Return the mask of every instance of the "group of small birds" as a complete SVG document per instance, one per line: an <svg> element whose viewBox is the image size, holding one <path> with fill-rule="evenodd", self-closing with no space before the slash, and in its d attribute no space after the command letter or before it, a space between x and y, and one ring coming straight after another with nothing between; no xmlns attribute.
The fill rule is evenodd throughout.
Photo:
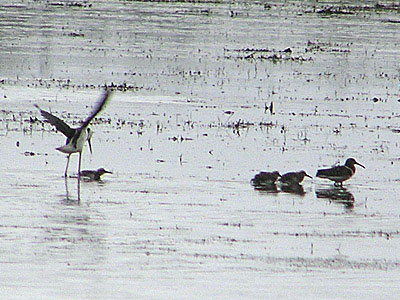
<svg viewBox="0 0 400 300"><path fill-rule="evenodd" d="M95 170L85 170L81 171L81 159L84 143L88 141L90 153L92 152L91 139L93 132L89 127L90 123L104 107L109 100L111 93L109 90L105 90L92 112L82 123L78 128L72 128L62 120L50 113L41 109L38 105L34 105L40 112L43 118L44 118L59 131L65 135L67 139L65 145L57 148L58 151L68 154L67 165L63 176L67 177L69 162L70 158L73 153L79 153L78 168L78 180L82 177L91 180L99 181L102 175L108 173L113 173L102 168ZM305 177L313 178L304 171L290 172L282 175L277 171L272 172L261 172L254 177L251 182L254 186L259 188L275 186L278 180L282 186L299 186ZM318 170L316 176L333 181L335 186L342 186L344 181L348 180L356 173L355 164L365 168L362 164L358 163L354 158L348 158L344 165L335 166L331 168Z"/></svg>
<svg viewBox="0 0 400 300"><path fill-rule="evenodd" d="M251 181L252 185L258 188L265 188L267 189L275 186L276 183L279 182L284 186L296 186L301 184L305 177L308 177L312 179L313 178L304 171L294 172L290 172L282 175L277 171L272 172L261 172L255 175L255 176ZM364 168L366 167L359 163L353 158L348 158L344 165L335 166L330 168L324 169L319 169L316 174L317 177L333 181L335 186L341 187L343 186L343 182L351 178L355 174L356 170L355 165L358 165Z"/></svg>

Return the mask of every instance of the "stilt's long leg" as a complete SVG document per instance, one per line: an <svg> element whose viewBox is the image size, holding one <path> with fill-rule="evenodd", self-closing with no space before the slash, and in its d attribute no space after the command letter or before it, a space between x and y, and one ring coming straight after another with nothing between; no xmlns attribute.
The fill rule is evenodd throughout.
<svg viewBox="0 0 400 300"><path fill-rule="evenodd" d="M78 202L80 202L80 179L81 163L81 152L79 152L78 170L78 174L77 187L78 198Z"/></svg>
<svg viewBox="0 0 400 300"><path fill-rule="evenodd" d="M81 156L82 152L79 152L79 156L78 167L78 182L80 180L80 176L81 166Z"/></svg>
<svg viewBox="0 0 400 300"><path fill-rule="evenodd" d="M80 181L79 176L78 174L77 187L77 192L78 202L80 202Z"/></svg>
<svg viewBox="0 0 400 300"><path fill-rule="evenodd" d="M71 153L68 155L67 163L64 175L64 177L67 177L67 173L70 159Z"/></svg>
<svg viewBox="0 0 400 300"><path fill-rule="evenodd" d="M69 200L68 184L68 180L66 176L65 178L65 182L66 196L66 200Z"/></svg>

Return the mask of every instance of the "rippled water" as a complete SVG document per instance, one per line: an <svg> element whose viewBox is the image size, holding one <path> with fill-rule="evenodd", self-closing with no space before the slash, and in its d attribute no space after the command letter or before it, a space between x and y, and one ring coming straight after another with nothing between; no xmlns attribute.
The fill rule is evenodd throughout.
<svg viewBox="0 0 400 300"><path fill-rule="evenodd" d="M360 299L395 298L399 292L400 270L399 247L399 112L399 16L393 2L348 2L340 4L291 2L219 2L75 1L3 1L0 7L0 172L0 254L1 299L99 299L122 298L159 299L255 299L282 298ZM75 126L89 114L104 85L113 86L115 91L109 104L93 124L93 156L85 149L82 166L89 169L106 168L114 173L104 175L102 182L81 182L79 198L76 178L77 156L72 158L67 180L63 178L66 159L54 149L64 143L64 137L42 121L33 104L37 104ZM365 166L339 191L330 183L317 178L304 180L301 193L255 190L248 181L261 170L304 171L314 176L317 169L343 161L348 157L354 157ZM273 113L265 109L273 101Z"/></svg>

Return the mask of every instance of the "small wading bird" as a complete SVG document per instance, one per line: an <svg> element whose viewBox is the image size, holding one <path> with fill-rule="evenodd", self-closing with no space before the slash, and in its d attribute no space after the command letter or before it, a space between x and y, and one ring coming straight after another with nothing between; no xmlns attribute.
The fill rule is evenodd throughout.
<svg viewBox="0 0 400 300"><path fill-rule="evenodd" d="M110 97L111 91L105 91L99 100L96 104L95 108L92 112L81 125L80 127L76 128L72 128L63 121L50 113L43 110L39 108L39 106L35 104L35 107L39 110L41 114L51 125L55 126L57 130L64 134L67 138L65 146L62 146L55 149L59 151L68 154L67 164L64 175L66 178L67 176L68 167L71 154L79 152L78 175L78 179L80 178L81 158L83 147L85 142L88 141L90 152L92 153L91 143L90 140L92 136L93 132L88 126L92 120L103 108Z"/></svg>
<svg viewBox="0 0 400 300"><path fill-rule="evenodd" d="M286 184L299 184L303 181L305 177L308 177L312 179L313 178L304 171L300 171L298 172L291 172L283 174L279 180L281 183Z"/></svg>
<svg viewBox="0 0 400 300"><path fill-rule="evenodd" d="M89 179L87 180L99 181L101 180L101 176L106 173L112 174L112 172L108 171L103 168L100 168L96 170L84 170L80 172L80 176Z"/></svg>
<svg viewBox="0 0 400 300"><path fill-rule="evenodd" d="M273 171L275 172L261 172L255 175L256 176L252 179L251 180L251 184L254 186L268 186L275 185L276 180L281 176L278 171Z"/></svg>
<svg viewBox="0 0 400 300"><path fill-rule="evenodd" d="M345 163L344 165L332 167L332 168L318 170L316 176L322 178L328 179L335 182L334 185L337 186L341 186L343 185L343 181L345 181L349 179L355 174L356 170L355 165L358 165L364 168L366 167L359 163L353 158L348 158Z"/></svg>

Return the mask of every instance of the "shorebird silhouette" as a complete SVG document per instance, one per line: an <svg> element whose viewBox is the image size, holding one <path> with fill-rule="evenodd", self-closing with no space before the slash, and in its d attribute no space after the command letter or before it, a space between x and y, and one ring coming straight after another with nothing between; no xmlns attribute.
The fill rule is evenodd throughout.
<svg viewBox="0 0 400 300"><path fill-rule="evenodd" d="M256 176L252 179L251 180L252 185L255 186L269 186L274 185L277 179L281 176L278 171L273 171L275 172L261 172L255 175Z"/></svg>
<svg viewBox="0 0 400 300"><path fill-rule="evenodd" d="M318 170L316 176L321 178L328 179L335 182L334 185L337 186L341 186L343 185L343 181L345 181L349 179L355 174L356 170L355 165L358 165L364 168L366 167L359 163L353 158L348 158L345 163L344 165L336 166L331 168Z"/></svg>
<svg viewBox="0 0 400 300"><path fill-rule="evenodd" d="M106 173L112 174L112 172L108 171L103 168L100 168L96 170L83 170L80 172L80 176L83 177L84 177L90 180L99 181L101 180L101 176Z"/></svg>
<svg viewBox="0 0 400 300"><path fill-rule="evenodd" d="M302 170L303 171L295 172L289 172L282 175L279 180L281 183L288 184L299 184L303 181L305 177L308 177L312 179L312 177Z"/></svg>
<svg viewBox="0 0 400 300"><path fill-rule="evenodd" d="M68 154L67 164L64 175L66 178L69 164L70 156L74 153L79 153L78 174L78 179L80 178L81 158L83 147L85 142L88 141L90 152L92 153L91 143L91 139L93 132L88 126L93 119L103 108L109 99L111 92L106 90L96 104L95 108L89 116L83 122L80 127L76 128L72 128L63 121L57 117L48 112L41 109L38 105L34 105L40 112L42 116L52 125L56 127L56 129L62 133L67 137L66 144L62 146L55 149L59 151Z"/></svg>

